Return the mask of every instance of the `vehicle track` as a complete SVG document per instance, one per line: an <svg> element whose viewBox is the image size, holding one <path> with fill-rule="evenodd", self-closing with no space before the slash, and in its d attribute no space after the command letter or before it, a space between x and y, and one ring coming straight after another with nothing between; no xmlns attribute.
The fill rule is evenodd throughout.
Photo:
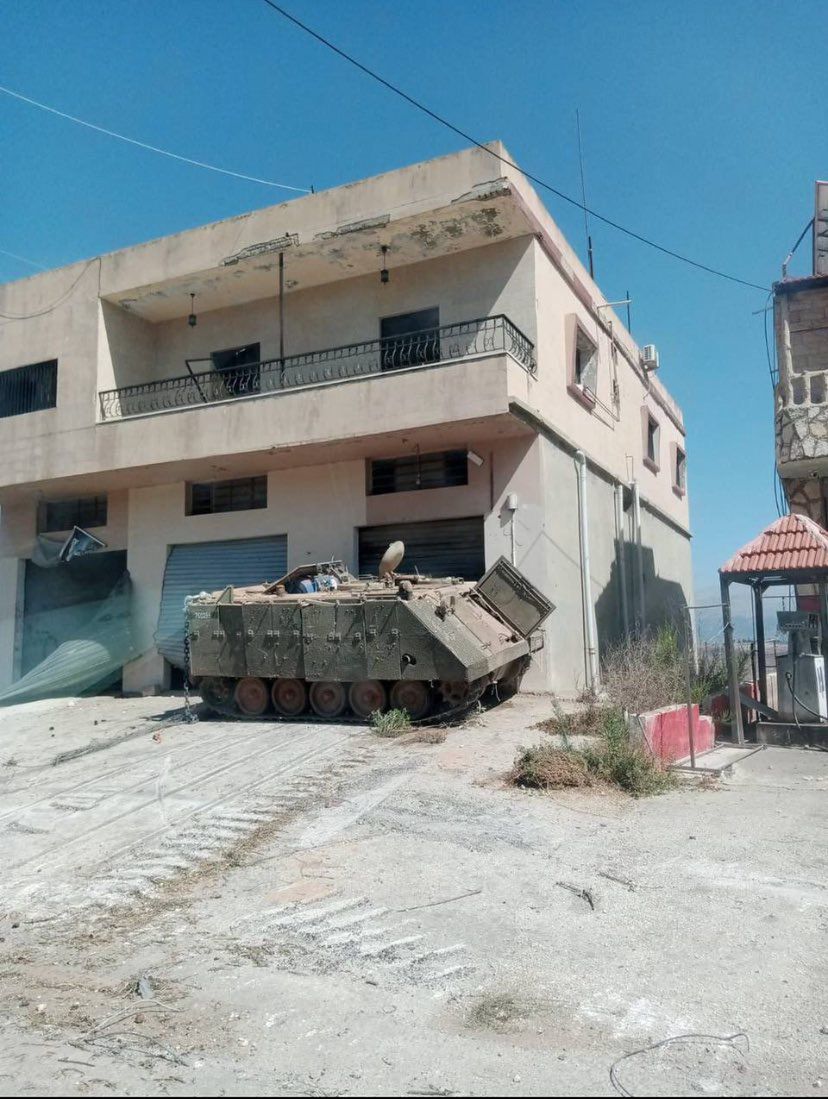
<svg viewBox="0 0 828 1099"><path fill-rule="evenodd" d="M157 802L158 798L155 792L152 797L146 798L139 803L96 823L83 831L9 866L8 870L17 871L35 863L46 864L57 856L103 829L108 829L124 819L140 812ZM285 742L281 740L265 750L255 750L168 789L164 793L168 799L181 792L191 792L209 781L243 766L255 757L264 759L273 754L285 750ZM311 728L304 734L294 735L290 747L298 746L318 735L318 728ZM119 792L123 794L133 792L158 779L157 768L155 775ZM252 735L251 740L269 735L265 732ZM257 780L257 784L279 773L279 768L265 779ZM213 756L224 747L220 746L209 755ZM336 740L330 747L335 748L340 744ZM218 804L222 798L208 804ZM157 829L149 834L156 834Z"/></svg>
<svg viewBox="0 0 828 1099"><path fill-rule="evenodd" d="M174 823L175 828L193 818L206 813L220 806L226 807L240 798L248 795L275 778L283 777L302 767L307 763L341 750L341 742L335 742L310 751L263 776L258 777L245 785L236 788L227 795L220 796L211 801L177 817ZM103 866L122 856L134 848L169 830L170 826L164 825L119 849L93 865ZM308 732L304 740L313 736L315 730Z"/></svg>
<svg viewBox="0 0 828 1099"><path fill-rule="evenodd" d="M319 796L332 780L342 782L351 771L367 764L378 752L369 745L354 744L344 750L341 737L285 761L283 765L177 817L174 821L147 833L83 868L81 882L76 871L66 882L52 883L40 918L49 921L50 934L75 935L79 918L102 918L115 909L133 905L137 895L144 900L165 883L198 870L207 863L219 861L227 852L262 828L318 803ZM317 761L336 754L340 757L321 772ZM136 848L140 848L139 861L132 861L129 856ZM276 789L256 794L270 783L275 784Z"/></svg>
<svg viewBox="0 0 828 1099"><path fill-rule="evenodd" d="M229 926L235 943L243 948L279 949L279 957L288 959L289 966L304 965L311 969L345 967L369 972L373 976L401 980L407 983L444 986L474 975L476 967L469 957L467 944L458 941L445 946L431 944L427 933L416 918L399 919L399 914L383 906L375 905L366 897L329 899L317 903L287 905L242 917Z"/></svg>
<svg viewBox="0 0 828 1099"><path fill-rule="evenodd" d="M22 814L44 804L68 797L95 784L104 782L126 772L142 766L155 766L155 761L137 762L132 760L116 766L105 772L37 798L22 806L14 806L0 812L0 822L10 818L15 819ZM168 756L190 751L200 759L209 758L215 751L199 752L199 743L169 748L164 755ZM165 729L169 729L185 723L183 720L161 725L153 721L146 723L145 730L155 732ZM260 728L243 739L266 735ZM23 792L25 788L18 788L17 790L7 791L5 796L10 796L16 793ZM213 740L223 735L221 730L214 730ZM142 783L124 789L121 793L138 788ZM223 743L216 751L227 745Z"/></svg>

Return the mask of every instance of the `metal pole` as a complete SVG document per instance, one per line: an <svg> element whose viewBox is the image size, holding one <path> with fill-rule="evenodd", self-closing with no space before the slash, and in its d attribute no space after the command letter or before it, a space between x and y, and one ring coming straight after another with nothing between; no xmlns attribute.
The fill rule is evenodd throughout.
<svg viewBox="0 0 828 1099"><path fill-rule="evenodd" d="M584 215L585 235L587 239L589 272L590 276L594 278L594 262L592 240L589 230L589 225L587 205L581 136L580 118L579 109L576 108L576 116L580 173L582 196L582 207Z"/></svg>
<svg viewBox="0 0 828 1099"><path fill-rule="evenodd" d="M615 514L617 545L617 555L619 575L620 598L623 629L625 637L629 632L629 613L627 583L626 552L626 540L624 526L623 496L624 490L623 484L619 483L615 487Z"/></svg>
<svg viewBox="0 0 828 1099"><path fill-rule="evenodd" d="M188 371L194 382L197 390L203 402L207 403L207 399L199 383L197 375L194 372L191 365L191 361L189 359L185 359L185 363Z"/></svg>
<svg viewBox="0 0 828 1099"><path fill-rule="evenodd" d="M637 633L643 636L646 626L645 595L644 568L642 538L642 521L640 495L640 489L638 483L635 479L632 485L637 574Z"/></svg>
<svg viewBox="0 0 828 1099"><path fill-rule="evenodd" d="M279 255L279 350L280 372L280 384L284 385L284 295L285 289L284 266L284 252L280 250Z"/></svg>
<svg viewBox="0 0 828 1099"><path fill-rule="evenodd" d="M782 395L782 401L785 406L793 403L792 388L792 376L793 372L792 353L788 299L786 293L780 293L776 298L779 308L782 334L779 379L779 383Z"/></svg>
<svg viewBox="0 0 828 1099"><path fill-rule="evenodd" d="M587 477L587 463L585 453L579 449L575 455L578 484L578 498L580 537L582 594L585 635L587 686L591 692L599 686L598 652L596 635L597 631L591 592L591 577Z"/></svg>
<svg viewBox="0 0 828 1099"><path fill-rule="evenodd" d="M758 663L758 673L759 693L761 702L768 705L767 669L766 646L763 611L763 598L764 586L758 582L753 589L755 611L756 639Z"/></svg>
<svg viewBox="0 0 828 1099"><path fill-rule="evenodd" d="M692 689L692 671L691 664L693 657L693 635L690 606L685 608L685 661L686 683L686 703L691 769L696 770L695 734Z"/></svg>
<svg viewBox="0 0 828 1099"><path fill-rule="evenodd" d="M725 652L728 671L730 707L733 721L736 728L736 743L740 746L744 744L744 734L741 705L739 693L738 671L735 651L730 598L730 582L720 574L720 585L724 630Z"/></svg>

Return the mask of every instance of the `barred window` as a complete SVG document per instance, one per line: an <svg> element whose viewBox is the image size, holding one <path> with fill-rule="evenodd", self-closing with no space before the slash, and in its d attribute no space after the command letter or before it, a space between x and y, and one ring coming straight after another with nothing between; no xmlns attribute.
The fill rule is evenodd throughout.
<svg viewBox="0 0 828 1099"><path fill-rule="evenodd" d="M202 483L194 483L189 486L189 498L188 515L196 515L267 508L267 476L253 477Z"/></svg>
<svg viewBox="0 0 828 1099"><path fill-rule="evenodd" d="M56 407L57 391L57 360L49 360L0 372L0 419Z"/></svg>
<svg viewBox="0 0 828 1099"><path fill-rule="evenodd" d="M106 526L107 520L107 495L98 495L87 497L45 502L41 508L39 530L42 533L67 531L76 526L86 528Z"/></svg>
<svg viewBox="0 0 828 1099"><path fill-rule="evenodd" d="M372 460L369 465L369 494L374 495L434 488L466 485L468 481L468 462L466 449L449 451L387 459Z"/></svg>

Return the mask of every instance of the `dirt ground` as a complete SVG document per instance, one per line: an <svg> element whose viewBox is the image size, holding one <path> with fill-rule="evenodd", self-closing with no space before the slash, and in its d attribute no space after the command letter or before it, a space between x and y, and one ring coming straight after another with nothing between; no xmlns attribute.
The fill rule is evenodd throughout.
<svg viewBox="0 0 828 1099"><path fill-rule="evenodd" d="M508 788L502 780L519 746L542 739L533 724L550 713L550 700L526 695L488 711L435 744L383 740L359 725L182 722L180 698L63 700L0 710L0 813L4 875L0 917L0 1087L8 1095L828 1095L826 802L828 754L772 748L744 759L722 781L639 801L592 789L545 795Z"/></svg>

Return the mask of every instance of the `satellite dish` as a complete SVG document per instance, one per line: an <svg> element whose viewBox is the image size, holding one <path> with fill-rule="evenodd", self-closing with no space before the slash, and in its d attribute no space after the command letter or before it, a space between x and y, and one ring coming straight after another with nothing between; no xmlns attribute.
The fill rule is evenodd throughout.
<svg viewBox="0 0 828 1099"><path fill-rule="evenodd" d="M390 573L393 573L399 566L404 556L405 548L403 541L396 541L391 543L385 552L380 562L378 569L378 575L381 580Z"/></svg>

